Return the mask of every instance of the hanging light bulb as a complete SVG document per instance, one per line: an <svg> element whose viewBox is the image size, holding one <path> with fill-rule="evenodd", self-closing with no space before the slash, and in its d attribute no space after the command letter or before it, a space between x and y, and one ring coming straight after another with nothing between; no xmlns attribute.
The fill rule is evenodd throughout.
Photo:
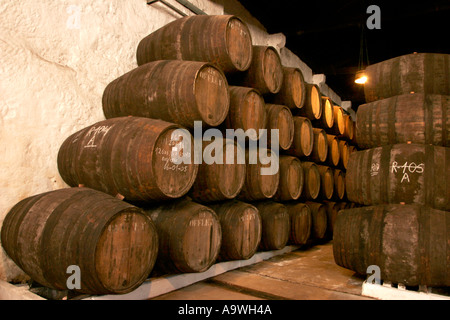
<svg viewBox="0 0 450 320"><path fill-rule="evenodd" d="M364 70L359 70L356 74L355 79L355 83L360 84L364 84L366 83L368 79L367 75L366 75Z"/></svg>
<svg viewBox="0 0 450 320"><path fill-rule="evenodd" d="M361 26L360 50L360 52L358 70L356 73L355 79L355 83L363 85L364 84L368 81L368 78L365 72L365 62L367 66L370 64L368 55L367 40L364 33L365 27L364 23L362 23Z"/></svg>

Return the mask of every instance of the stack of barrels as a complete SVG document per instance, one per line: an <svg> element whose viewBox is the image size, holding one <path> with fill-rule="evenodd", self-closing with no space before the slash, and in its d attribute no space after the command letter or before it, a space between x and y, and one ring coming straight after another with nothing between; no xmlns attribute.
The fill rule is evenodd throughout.
<svg viewBox="0 0 450 320"><path fill-rule="evenodd" d="M294 141L287 153L300 159L304 170L304 187L300 199L307 203L316 219L320 218L322 222L315 227L323 226L315 231L313 239L327 241L331 239L335 220L339 210L356 206L347 199L345 189L346 172L350 153L356 150L355 134L355 123L347 112L328 97L322 94L318 86L314 84L304 83L305 98L303 106L293 110L295 122Z"/></svg>
<svg viewBox="0 0 450 320"><path fill-rule="evenodd" d="M341 201L346 160L341 157L340 143L351 140L343 125L344 118L341 108L336 106L322 113L323 105L328 101L321 96L316 86L305 83L300 69L283 67L278 53L273 47L253 45L249 29L241 19L230 15L181 17L141 39L136 54L138 66L109 83L103 92L102 105L106 119L75 132L62 143L56 160L62 178L71 187L29 197L16 204L5 217L1 232L2 246L14 262L35 281L44 286L60 290L67 290L68 266L80 267L81 287L75 291L90 294L123 294L136 289L155 269L167 273L203 272L217 261L248 259L259 250L280 250L289 243L301 245L312 239L323 239L327 226L326 208L315 199ZM229 129L244 133L241 140L250 146L225 138ZM278 139L280 151L273 148ZM318 130L328 124L327 131ZM340 181L335 189L333 181Z"/></svg>
<svg viewBox="0 0 450 320"><path fill-rule="evenodd" d="M333 241L334 257L337 264L364 275L370 265L379 266L381 273L381 280L412 287L438 287L450 285L450 86L450 54L415 53L398 57L369 66L366 70L368 81L365 86L366 103L357 109L357 143L361 149L350 156L346 178L348 199L364 207L340 211L336 221Z"/></svg>

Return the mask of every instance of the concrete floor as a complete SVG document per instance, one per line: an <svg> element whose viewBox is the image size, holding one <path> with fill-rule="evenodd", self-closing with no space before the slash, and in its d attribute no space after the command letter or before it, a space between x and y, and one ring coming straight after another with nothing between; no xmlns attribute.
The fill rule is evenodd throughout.
<svg viewBox="0 0 450 320"><path fill-rule="evenodd" d="M178 290L152 298L152 300L291 300L364 300L371 299L361 295L364 278L357 275L352 271L339 267L334 261L331 242L321 245L316 245L303 250L301 249L288 253L248 266L233 270Z"/></svg>

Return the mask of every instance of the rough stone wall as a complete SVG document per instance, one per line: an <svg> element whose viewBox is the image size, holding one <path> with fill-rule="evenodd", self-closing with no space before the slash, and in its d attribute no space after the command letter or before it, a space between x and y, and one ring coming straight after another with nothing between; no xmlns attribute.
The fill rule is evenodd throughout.
<svg viewBox="0 0 450 320"><path fill-rule="evenodd" d="M5 0L0 2L0 165L0 226L9 209L21 199L40 193L67 187L58 173L56 159L60 145L71 134L104 118L101 102L103 91L109 82L136 67L135 51L140 40L160 27L180 17L161 3L148 6L145 0L41 0L37 1L27 0L16 1ZM235 0L210 1L206 0L190 0L193 4L209 14L237 14L249 23L254 43L273 45L280 51L284 65L300 66L308 82L312 80L312 71L285 47L284 35L268 35L264 28ZM0 279L12 282L24 281L28 277L7 257L5 252L0 247ZM167 0L188 14L193 14L173 1Z"/></svg>

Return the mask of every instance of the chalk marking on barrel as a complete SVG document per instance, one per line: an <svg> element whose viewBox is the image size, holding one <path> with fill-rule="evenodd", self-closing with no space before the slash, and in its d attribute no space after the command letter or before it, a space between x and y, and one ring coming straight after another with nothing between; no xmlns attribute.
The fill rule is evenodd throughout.
<svg viewBox="0 0 450 320"><path fill-rule="evenodd" d="M407 161L403 165L399 166L397 162L393 161L391 165L391 172L393 173L397 173L397 169L404 169L401 171L403 174L400 183L402 183L405 181L410 182L410 179L409 174L413 173L422 174L424 171L424 163L422 163L418 165L414 162L409 163L409 166ZM408 169L409 173L405 170Z"/></svg>

